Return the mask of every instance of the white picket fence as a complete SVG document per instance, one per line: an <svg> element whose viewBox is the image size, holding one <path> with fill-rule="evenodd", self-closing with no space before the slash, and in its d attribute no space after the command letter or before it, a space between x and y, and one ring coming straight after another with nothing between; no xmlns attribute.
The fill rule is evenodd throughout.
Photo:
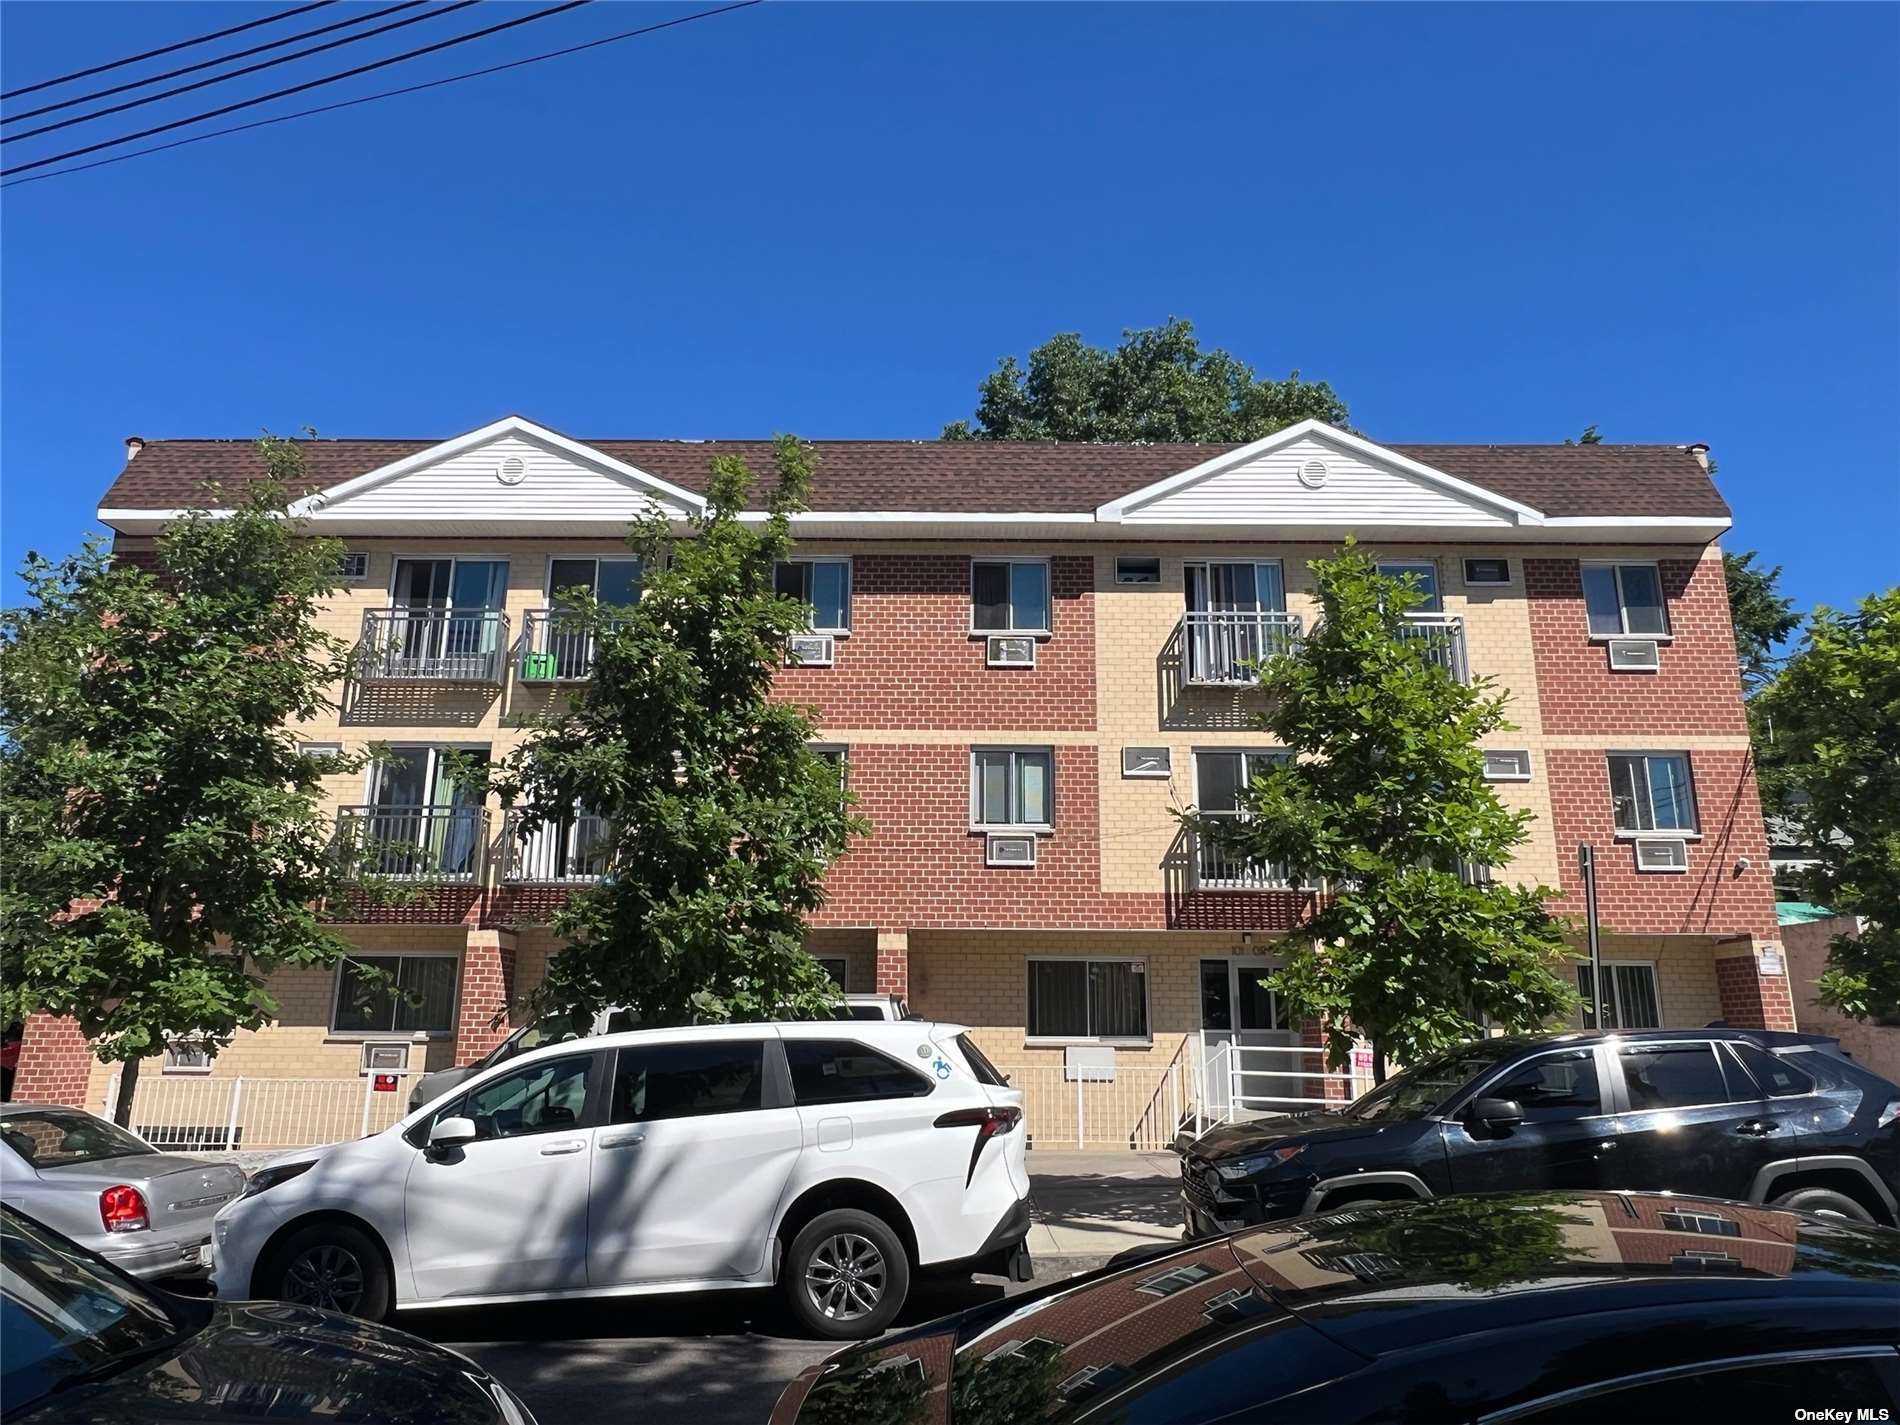
<svg viewBox="0 0 1900 1425"><path fill-rule="evenodd" d="M416 1070L346 1079L310 1079L160 1075L141 1075L136 1085L130 1123L134 1131L158 1148L197 1152L273 1152L356 1138L388 1127L404 1115ZM116 1074L108 1089L105 1111L109 1117L116 1103L119 1082Z"/></svg>

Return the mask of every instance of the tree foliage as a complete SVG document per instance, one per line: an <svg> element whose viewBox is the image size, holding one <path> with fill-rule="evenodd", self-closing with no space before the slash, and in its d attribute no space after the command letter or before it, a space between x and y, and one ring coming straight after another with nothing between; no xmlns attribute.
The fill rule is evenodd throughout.
<svg viewBox="0 0 1900 1425"><path fill-rule="evenodd" d="M306 537L284 514L285 491L301 482L301 459L295 444L266 437L259 446L272 478L226 515L185 514L159 540L155 573L113 560L100 541L59 562L29 554L22 571L29 602L0 615L0 843L6 847L7 873L0 900L0 1019L42 1010L76 1019L104 1061L125 1061L118 1115L129 1113L139 1058L182 1038L216 1049L275 1017L266 979L278 967L330 965L349 947L320 923L319 905L341 889L318 779L360 763L300 752L293 725L326 711L349 650L315 619L333 586L339 547Z"/></svg>
<svg viewBox="0 0 1900 1425"><path fill-rule="evenodd" d="M754 477L740 458L714 459L707 508L684 539L673 542L658 512L635 522L629 540L647 570L636 607L604 610L589 594L566 595L568 616L589 629L597 651L589 684L565 708L529 720L527 740L497 768L496 785L523 812L522 835L579 807L605 820L607 875L571 897L552 922L562 943L527 1006L535 1014L580 1014L619 1004L650 1025L763 1018L817 1009L835 999L835 987L803 947L804 918L822 904L825 870L865 824L851 815L836 770L807 745L815 729L806 710L768 697L789 636L807 627L808 611L774 592L774 564L792 550L789 515L805 506L813 464L811 449L788 435L775 441L777 477L765 523L740 521Z"/></svg>
<svg viewBox="0 0 1900 1425"><path fill-rule="evenodd" d="M1767 569L1756 567L1757 550L1723 553L1727 594L1745 694L1752 696L1772 677L1777 663L1776 650L1801 623L1792 599L1779 593L1780 565Z"/></svg>
<svg viewBox="0 0 1900 1425"><path fill-rule="evenodd" d="M1575 996L1556 971L1566 949L1561 926L1543 908L1548 889L1480 881L1459 868L1503 866L1525 839L1530 812L1506 810L1484 778L1481 740L1510 726L1488 679L1461 685L1406 632L1406 612L1423 598L1412 581L1381 575L1371 557L1350 545L1336 557L1312 562L1323 619L1294 653L1265 662L1260 680L1268 701L1260 725L1293 756L1266 769L1242 795L1243 818L1182 816L1192 832L1254 862L1286 865L1328 882L1333 893L1301 931L1283 942L1288 961L1272 980L1294 1017L1324 1020L1331 1064L1345 1066L1356 1033L1372 1040L1379 1077L1388 1056L1409 1064L1480 1034L1479 1014L1508 1029L1533 1029L1570 1010Z"/></svg>
<svg viewBox="0 0 1900 1425"><path fill-rule="evenodd" d="M1252 368L1222 349L1202 350L1190 321L1174 317L1158 328L1125 330L1120 345L1113 350L1088 344L1078 333L1059 333L1030 352L1026 368L1008 354L981 383L974 423L959 420L944 427L944 440L1127 442L1166 441L1246 442L1312 417L1343 429L1349 416L1346 404L1326 382L1305 382L1296 369L1283 380L1256 378Z"/></svg>
<svg viewBox="0 0 1900 1425"><path fill-rule="evenodd" d="M1789 818L1817 863L1795 877L1809 898L1838 912L1865 918L1859 937L1835 937L1818 989L1821 1001L1859 1019L1900 1014L1900 587L1867 596L1851 614L1823 607L1814 612L1798 648L1753 705L1765 739L1761 771L1765 800Z"/></svg>

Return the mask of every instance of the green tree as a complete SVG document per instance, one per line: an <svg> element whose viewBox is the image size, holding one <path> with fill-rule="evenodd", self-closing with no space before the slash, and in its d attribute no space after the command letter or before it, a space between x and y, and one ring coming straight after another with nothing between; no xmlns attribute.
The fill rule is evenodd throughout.
<svg viewBox="0 0 1900 1425"><path fill-rule="evenodd" d="M1468 1291L1485 1292L1524 1282L1550 1278L1582 1263L1597 1267L1585 1237L1573 1240L1567 1229L1591 1226L1590 1217L1566 1208L1593 1206L1591 1199L1548 1193L1532 1197L1455 1196L1396 1206L1376 1205L1328 1215L1310 1228L1314 1254L1322 1259L1377 1254L1403 1262L1427 1261L1434 1271Z"/></svg>
<svg viewBox="0 0 1900 1425"><path fill-rule="evenodd" d="M1577 439L1565 438L1564 445L1569 446L1588 446L1602 444L1602 438L1597 425L1593 423L1587 426Z"/></svg>
<svg viewBox="0 0 1900 1425"><path fill-rule="evenodd" d="M1860 936L1834 938L1819 986L1820 1001L1858 1019L1900 1014L1900 587L1867 596L1851 614L1824 607L1815 609L1799 647L1753 704L1768 745L1761 769L1765 801L1789 816L1817 863L1795 875L1807 897L1838 912L1864 917Z"/></svg>
<svg viewBox="0 0 1900 1425"><path fill-rule="evenodd" d="M688 538L673 542L659 513L634 522L629 541L648 570L641 599L632 609L604 609L587 593L566 596L569 617L589 630L597 650L590 682L565 708L528 720L528 739L497 768L496 786L522 810L521 835L581 807L605 823L604 878L572 896L552 920L561 944L527 1006L536 1015L590 1013L609 1005L627 1006L644 1023L662 1025L814 1012L835 999L835 986L803 947L804 918L822 904L825 870L866 825L851 814L836 770L809 748L814 726L806 710L769 698L788 636L807 627L808 611L774 592L774 564L792 549L789 516L805 506L813 465L811 448L785 435L775 442L776 481L763 524L740 521L754 477L737 456L714 459L706 513L695 518Z"/></svg>
<svg viewBox="0 0 1900 1425"><path fill-rule="evenodd" d="M1461 684L1408 628L1405 612L1422 601L1414 581L1380 575L1373 559L1350 544L1334 558L1313 561L1322 621L1293 653L1264 662L1259 679L1268 699L1260 724L1292 756L1267 768L1242 795L1242 818L1180 816L1194 833L1251 862L1283 865L1329 881L1333 895L1285 945L1287 964L1272 979L1294 1016L1323 1020L1332 1066L1346 1065L1356 1033L1373 1042L1376 1078L1383 1080L1388 1057L1410 1064L1480 1034L1479 1014L1508 1029L1534 1029L1571 1010L1576 999L1557 970L1567 951L1560 924L1545 911L1546 887L1523 888L1460 869L1504 865L1526 838L1530 812L1506 810L1484 778L1481 739L1510 725L1489 680Z"/></svg>
<svg viewBox="0 0 1900 1425"><path fill-rule="evenodd" d="M114 561L99 541L60 562L29 554L22 571L30 602L0 614L0 840L8 870L0 896L0 1019L42 1010L76 1019L102 1061L123 1061L117 1120L128 1122L140 1059L179 1039L221 1049L240 1028L258 1028L276 1016L266 979L278 967L331 965L349 948L320 922L319 906L343 889L318 779L361 763L300 752L293 725L331 707L330 690L343 673L348 646L320 630L316 617L333 587L339 546L307 538L284 514L285 491L302 482L297 446L267 437L258 445L272 478L226 515L185 514L160 537L155 572Z"/></svg>
<svg viewBox="0 0 1900 1425"><path fill-rule="evenodd" d="M1775 651L1801 623L1792 600L1779 593L1780 565L1769 569L1755 567L1757 550L1739 553L1725 552L1723 558L1727 593L1745 695L1753 696L1773 675L1777 660Z"/></svg>
<svg viewBox="0 0 1900 1425"><path fill-rule="evenodd" d="M1190 321L1171 317L1162 327L1126 331L1115 350L1089 345L1078 333L1059 333L1030 352L1026 369L1010 354L981 382L974 424L959 420L944 427L945 440L1130 442L1147 441L1246 442L1312 417L1344 429L1348 418L1347 405L1326 382L1305 382L1296 369L1282 381L1255 378L1253 368L1221 349L1202 351Z"/></svg>

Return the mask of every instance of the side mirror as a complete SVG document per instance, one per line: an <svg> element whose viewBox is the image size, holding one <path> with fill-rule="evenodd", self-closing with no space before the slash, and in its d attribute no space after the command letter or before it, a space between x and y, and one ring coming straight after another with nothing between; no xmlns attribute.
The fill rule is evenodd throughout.
<svg viewBox="0 0 1900 1425"><path fill-rule="evenodd" d="M427 1144L431 1150L445 1150L459 1147L475 1140L477 1133L476 1127L472 1120L464 1117L446 1117L439 1120L432 1126Z"/></svg>
<svg viewBox="0 0 1900 1425"><path fill-rule="evenodd" d="M1515 1100L1486 1097L1477 1100L1470 1106L1469 1115L1471 1120L1493 1130L1509 1128L1522 1122L1525 1115L1521 1104Z"/></svg>

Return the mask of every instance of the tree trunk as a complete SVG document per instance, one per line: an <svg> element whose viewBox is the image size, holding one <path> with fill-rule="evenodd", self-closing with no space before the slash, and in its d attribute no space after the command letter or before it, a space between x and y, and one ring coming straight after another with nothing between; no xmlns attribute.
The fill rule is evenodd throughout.
<svg viewBox="0 0 1900 1425"><path fill-rule="evenodd" d="M113 1122L123 1128L130 1128L131 1115L142 1062L138 1057L122 1060L118 1091L113 1113Z"/></svg>
<svg viewBox="0 0 1900 1425"><path fill-rule="evenodd" d="M1372 1042L1373 1074L1375 1086L1383 1085L1387 1078L1387 1061L1385 1052L1382 1042L1375 1038Z"/></svg>

